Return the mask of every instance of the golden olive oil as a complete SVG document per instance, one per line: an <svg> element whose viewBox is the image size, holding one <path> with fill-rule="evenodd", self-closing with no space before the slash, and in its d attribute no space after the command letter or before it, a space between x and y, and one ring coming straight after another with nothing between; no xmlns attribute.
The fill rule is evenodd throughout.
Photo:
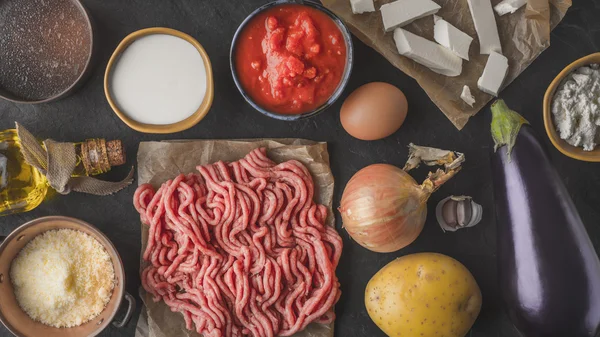
<svg viewBox="0 0 600 337"><path fill-rule="evenodd" d="M0 131L0 216L32 210L42 202L48 193L50 184L44 175L26 162L21 152L21 145L16 129ZM125 154L120 140L106 141L102 139L89 139L84 142L73 143L77 157L77 165L72 173L73 176L97 175L109 171L112 166L121 165L125 162Z"/></svg>
<svg viewBox="0 0 600 337"><path fill-rule="evenodd" d="M49 186L45 176L33 167L26 163L20 151L20 142L15 129L0 131L0 215L6 215L14 213L28 211L38 206L44 199L47 193Z"/></svg>

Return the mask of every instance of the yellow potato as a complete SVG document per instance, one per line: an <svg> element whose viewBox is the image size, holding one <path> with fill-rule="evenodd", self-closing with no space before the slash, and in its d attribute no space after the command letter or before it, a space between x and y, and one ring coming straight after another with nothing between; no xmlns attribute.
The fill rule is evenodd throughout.
<svg viewBox="0 0 600 337"><path fill-rule="evenodd" d="M389 263L373 276L367 285L365 292L365 303L368 314L378 327L391 337L464 337L475 321L481 309L481 292L474 278L467 268L459 262L445 255L433 253L419 253L401 257Z"/></svg>

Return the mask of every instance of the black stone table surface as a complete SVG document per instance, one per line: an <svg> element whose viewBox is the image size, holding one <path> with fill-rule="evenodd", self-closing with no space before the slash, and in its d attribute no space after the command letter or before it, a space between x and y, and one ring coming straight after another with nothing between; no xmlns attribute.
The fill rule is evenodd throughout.
<svg viewBox="0 0 600 337"><path fill-rule="evenodd" d="M497 284L495 230L492 206L492 190L489 163L490 146L489 125L490 117L489 106L473 117L462 131L458 131L429 99L416 82L388 63L382 56L355 39L355 67L343 97L327 111L314 118L297 122L275 121L253 110L243 99L234 85L229 68L230 41L237 27L248 14L265 1L166 0L83 0L95 20L97 27L98 61L89 81L73 95L57 102L38 105L22 105L0 100L0 130L10 128L18 121L39 137L67 141L77 141L92 137L123 140L128 154L127 167L119 167L109 173L108 178L116 179L123 176L134 162L140 141L175 139L217 139L279 137L298 137L328 142L332 168L336 181L335 206L339 202L344 185L357 170L369 164L382 162L402 166L407 157L407 146L410 142L462 151L467 159L463 170L431 197L425 230L414 243L398 252L387 254L372 253L353 243L341 228L341 220L337 213L337 224L345 244L338 272L343 294L337 306L336 337L385 336L367 316L363 301L364 289L371 276L395 257L417 252L439 252L453 257L465 264L475 277L483 293L483 309L468 337L514 337L519 336L503 311ZM215 84L215 96L212 108L206 118L193 128L177 134L155 135L139 133L127 127L110 109L103 92L103 75L109 57L121 39L133 31L152 26L170 27L190 34L202 43L212 60ZM542 121L542 98L547 86L560 70L575 59L600 50L600 0L576 0L563 21L552 33L550 47L500 95L510 106L523 114L543 137L550 154L580 213L596 248L600 249L600 165L573 160L559 153L551 144L545 134ZM112 240L122 257L126 270L128 293L137 294L141 283L138 273L140 250L140 222L132 203L135 185L113 196L100 197L77 194L53 197L31 212L0 218L0 235L5 235L24 222L41 216L61 215L79 218L95 225ZM353 89L372 81L386 81L404 90L409 102L408 118L399 131L384 140L368 142L353 139L343 129L339 121L339 110L343 100ZM443 233L435 221L434 205L449 194L471 196L484 207L483 221L476 227L453 233ZM123 329L107 328L101 336L134 336L139 308L132 321ZM419 181L424 178L425 170L420 170L413 174ZM11 335L4 327L0 327L0 337Z"/></svg>

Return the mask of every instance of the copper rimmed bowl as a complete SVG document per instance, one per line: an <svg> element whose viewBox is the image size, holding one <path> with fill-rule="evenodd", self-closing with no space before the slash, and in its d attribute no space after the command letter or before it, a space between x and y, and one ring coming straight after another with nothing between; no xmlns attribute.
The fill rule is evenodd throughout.
<svg viewBox="0 0 600 337"><path fill-rule="evenodd" d="M26 223L15 230L8 236L4 240L0 245L0 320L8 330L16 336L72 337L96 336L111 323L118 328L125 326L129 320L135 308L135 300L131 295L125 292L125 274L121 259L116 249L106 236L93 226L81 220L62 216L52 216L39 218ZM16 300L10 278L10 269L11 263L23 247L31 240L38 235L52 229L72 229L86 233L101 243L109 254L115 270L116 283L110 300L104 310L95 318L79 326L70 328L57 328L48 326L33 320L20 308ZM124 299L128 302L128 308L124 318L119 322L113 321Z"/></svg>

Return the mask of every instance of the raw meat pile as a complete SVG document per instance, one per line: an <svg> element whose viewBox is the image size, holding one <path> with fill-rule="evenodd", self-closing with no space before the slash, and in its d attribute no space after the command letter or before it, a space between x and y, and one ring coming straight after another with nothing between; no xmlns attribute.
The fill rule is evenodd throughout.
<svg viewBox="0 0 600 337"><path fill-rule="evenodd" d="M150 226L148 242L143 258L151 264L141 272L143 288L154 296L154 301L163 300L174 311L182 312L188 329L195 327L197 332L206 337L228 336L289 336L303 329L311 322L330 323L335 317L332 308L341 295L335 272L342 250L342 241L335 229L324 224L327 213L327 207L313 203L314 185L310 173L299 161L291 160L277 165L267 157L265 148L251 151L244 159L230 163L218 162L211 165L197 167L200 174L181 175L165 183L156 191L148 184L141 185L135 193L134 204L141 217L142 222Z"/></svg>

